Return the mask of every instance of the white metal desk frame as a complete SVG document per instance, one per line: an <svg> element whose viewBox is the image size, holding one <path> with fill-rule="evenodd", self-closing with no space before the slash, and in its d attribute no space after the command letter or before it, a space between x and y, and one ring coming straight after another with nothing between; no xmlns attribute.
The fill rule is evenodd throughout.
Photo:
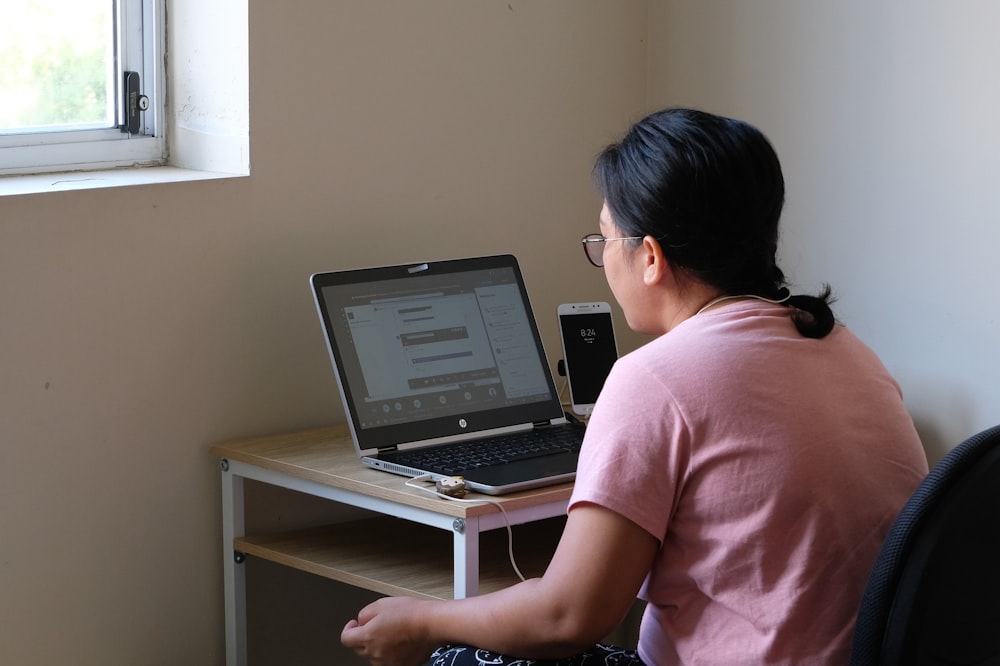
<svg viewBox="0 0 1000 666"><path fill-rule="evenodd" d="M305 493L355 507L369 510L452 532L454 561L454 598L464 598L478 594L479 576L479 536L481 532L504 527L507 523L500 512L464 519L310 481L287 474L224 458L221 462L223 503L223 545L227 666L245 666L247 662L246 604L245 554L234 550L234 540L245 535L244 492L244 478ZM512 525L565 515L569 500L558 500L519 509L507 509L507 515Z"/></svg>

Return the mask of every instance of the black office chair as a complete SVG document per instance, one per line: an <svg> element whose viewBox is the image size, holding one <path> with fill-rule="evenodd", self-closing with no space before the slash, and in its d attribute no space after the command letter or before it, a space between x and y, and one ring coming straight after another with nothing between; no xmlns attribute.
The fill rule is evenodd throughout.
<svg viewBox="0 0 1000 666"><path fill-rule="evenodd" d="M890 529L870 575L860 605L850 661L852 666L988 665L1000 665L1000 425L972 436L947 454L932 470L914 493Z"/></svg>

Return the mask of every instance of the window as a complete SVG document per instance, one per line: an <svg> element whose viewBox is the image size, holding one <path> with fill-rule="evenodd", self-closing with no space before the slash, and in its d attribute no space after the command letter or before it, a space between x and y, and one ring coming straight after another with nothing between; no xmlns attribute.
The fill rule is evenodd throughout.
<svg viewBox="0 0 1000 666"><path fill-rule="evenodd" d="M163 7L160 0L0 0L4 18L0 25L0 163L0 175L104 168L163 163L166 144L163 137L162 26Z"/></svg>

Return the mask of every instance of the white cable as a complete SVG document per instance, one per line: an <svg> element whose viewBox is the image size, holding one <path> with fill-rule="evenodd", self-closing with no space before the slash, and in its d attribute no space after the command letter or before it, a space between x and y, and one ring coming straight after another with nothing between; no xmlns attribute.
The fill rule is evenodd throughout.
<svg viewBox="0 0 1000 666"><path fill-rule="evenodd" d="M425 474L410 479L405 482L405 485L429 493L446 500L463 503L491 504L497 507L503 516L508 536L508 554L511 565L518 578L522 581L526 580L516 564L513 549L513 535L509 517L502 504L496 501L488 499L465 499L454 497L438 492L435 488L419 485L416 482L420 481L431 480L433 475Z"/></svg>

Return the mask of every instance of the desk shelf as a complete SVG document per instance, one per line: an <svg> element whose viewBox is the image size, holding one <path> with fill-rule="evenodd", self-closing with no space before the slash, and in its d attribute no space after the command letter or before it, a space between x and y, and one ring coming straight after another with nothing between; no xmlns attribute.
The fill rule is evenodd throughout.
<svg viewBox="0 0 1000 666"><path fill-rule="evenodd" d="M403 595L431 599L451 599L454 591L452 536L449 532L390 517L380 517L279 534L239 537L234 540L234 549L256 557L385 595ZM512 527L514 556L519 569L527 578L541 576L550 560L565 523L565 518L553 518ZM508 535L504 528L480 534L480 593L496 591L519 582L508 558Z"/></svg>
<svg viewBox="0 0 1000 666"><path fill-rule="evenodd" d="M495 504L499 502L514 525L513 549L517 565L526 577L541 576L551 559L565 524L566 508L572 492L572 483L524 491L478 503L447 502L406 484L406 479L361 465L346 426L334 427L220 443L210 447L221 468L227 665L247 666L246 571L234 551L385 595L401 595L432 599L446 599L496 591L519 582L508 558L508 535ZM249 480L295 491L368 512L369 518L303 530L246 535L244 481ZM465 526L461 532L451 530L456 521Z"/></svg>

